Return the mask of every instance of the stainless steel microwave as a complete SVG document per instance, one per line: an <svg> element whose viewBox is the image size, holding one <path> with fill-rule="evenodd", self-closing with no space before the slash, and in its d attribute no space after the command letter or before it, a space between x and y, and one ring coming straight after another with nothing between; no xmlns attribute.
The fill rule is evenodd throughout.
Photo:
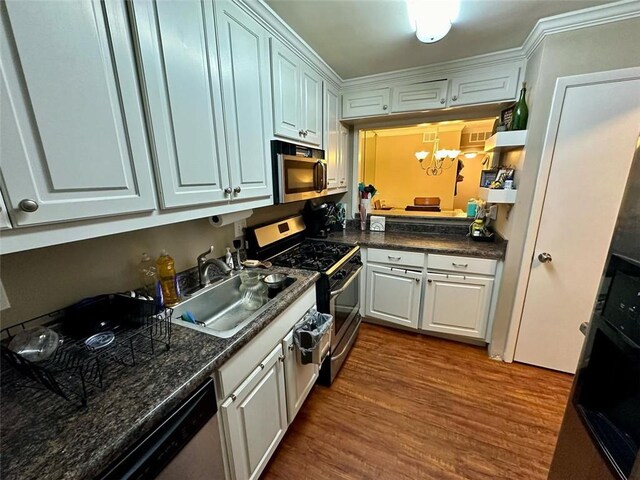
<svg viewBox="0 0 640 480"><path fill-rule="evenodd" d="M272 140L272 147L274 184L274 204L286 203L325 196L328 194L327 164L324 158L324 150L306 147L277 140Z"/></svg>

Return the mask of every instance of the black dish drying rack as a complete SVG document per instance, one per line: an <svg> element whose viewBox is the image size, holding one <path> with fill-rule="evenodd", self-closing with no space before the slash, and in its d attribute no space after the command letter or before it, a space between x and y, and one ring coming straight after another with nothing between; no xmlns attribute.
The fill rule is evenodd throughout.
<svg viewBox="0 0 640 480"><path fill-rule="evenodd" d="M26 388L40 390L46 389L69 401L84 407L93 388L104 388L105 372L118 368L135 366L137 362L153 356L159 352L169 350L171 342L172 308L159 309L152 302L136 304L117 295L106 295L90 300L89 309L85 303L80 309L76 306L17 324L0 330L0 349L3 362L2 383L10 383L17 388ZM11 340L18 332L42 325L56 331L62 341L49 359L38 362L29 361L7 347ZM83 332L79 338L76 321L80 312L89 314L97 308L104 308L100 315L103 319L110 313L117 316L109 327L115 332L114 342L104 347L94 350L85 345L86 338L92 335ZM11 366L13 371L7 371L6 364ZM130 305L123 308L121 302ZM119 304L115 310L113 304Z"/></svg>

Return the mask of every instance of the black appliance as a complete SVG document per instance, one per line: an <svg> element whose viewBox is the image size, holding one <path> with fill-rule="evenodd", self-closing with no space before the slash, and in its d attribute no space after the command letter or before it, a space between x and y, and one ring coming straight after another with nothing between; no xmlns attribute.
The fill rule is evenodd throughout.
<svg viewBox="0 0 640 480"><path fill-rule="evenodd" d="M273 167L274 204L286 203L326 196L328 192L328 172L323 150L311 148L277 140L273 140L271 144Z"/></svg>
<svg viewBox="0 0 640 480"><path fill-rule="evenodd" d="M319 384L330 385L340 369L357 337L361 321L359 296L362 267L360 248L356 245L342 244L319 239L311 239L307 237L307 229L302 216L295 216L276 222L247 229L248 252L251 258L263 260L268 259L276 266L318 271L322 274L316 285L316 300L318 311L330 314L334 317L330 352L323 362L320 373Z"/></svg>
<svg viewBox="0 0 640 480"><path fill-rule="evenodd" d="M96 478L101 479L141 480L146 479L169 480L177 478L207 478L213 480L225 479L223 453L217 415L217 407L214 383L212 379L208 379L199 388L172 411L164 421L126 451Z"/></svg>
<svg viewBox="0 0 640 480"><path fill-rule="evenodd" d="M557 444L549 475L550 480L640 479L640 211L640 151L638 149L633 162L611 245L599 295L591 322L582 329L587 335Z"/></svg>

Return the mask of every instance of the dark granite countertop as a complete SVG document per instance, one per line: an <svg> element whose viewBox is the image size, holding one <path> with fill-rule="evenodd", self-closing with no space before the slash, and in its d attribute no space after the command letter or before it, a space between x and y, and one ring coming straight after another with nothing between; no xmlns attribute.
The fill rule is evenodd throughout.
<svg viewBox="0 0 640 480"><path fill-rule="evenodd" d="M171 349L146 360L133 367L119 369L112 379L108 375L105 389L94 391L88 400L89 406L82 410L49 392L42 392L36 395L29 391L6 387L1 391L0 421L1 472L3 479L76 479L93 478L145 433L157 424L179 403L235 353L251 340L317 280L319 274L315 272L278 268L297 278L296 282L276 299L258 318L231 338L223 339L177 325L173 326Z"/></svg>
<svg viewBox="0 0 640 480"><path fill-rule="evenodd" d="M418 232L399 232L395 231L375 232L348 229L342 232L331 233L327 239L341 243L356 244L366 247L421 251L429 253L459 255L495 259L503 259L508 241L498 237L495 242L475 242L468 237L460 234L437 234Z"/></svg>

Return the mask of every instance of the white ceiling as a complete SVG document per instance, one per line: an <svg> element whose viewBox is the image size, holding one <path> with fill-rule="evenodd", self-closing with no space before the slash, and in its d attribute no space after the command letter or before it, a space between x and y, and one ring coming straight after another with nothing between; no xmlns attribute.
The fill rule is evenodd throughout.
<svg viewBox="0 0 640 480"><path fill-rule="evenodd" d="M410 27L404 0L264 0L290 26L344 79L459 59L521 46L527 36L539 19L567 12L607 3L612 0L462 0L458 19L447 36L436 44L424 44L418 41Z"/></svg>

